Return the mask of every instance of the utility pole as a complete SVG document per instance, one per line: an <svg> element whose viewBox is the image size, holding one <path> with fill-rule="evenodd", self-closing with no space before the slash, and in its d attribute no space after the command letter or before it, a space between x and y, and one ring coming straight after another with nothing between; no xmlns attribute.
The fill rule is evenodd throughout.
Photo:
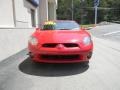
<svg viewBox="0 0 120 90"><path fill-rule="evenodd" d="M86 0L80 0L80 8L81 6L80 10L81 14L81 19L80 23L83 24L83 20L84 16L83 17L84 11L84 1Z"/></svg>
<svg viewBox="0 0 120 90"><path fill-rule="evenodd" d="M99 1L101 0L94 0L95 13L95 27L97 25L97 21L98 11Z"/></svg>
<svg viewBox="0 0 120 90"><path fill-rule="evenodd" d="M97 18L98 14L97 16L98 8L99 7L95 6L95 27L97 24Z"/></svg>
<svg viewBox="0 0 120 90"><path fill-rule="evenodd" d="M81 0L80 7L81 5L81 11L80 9L81 15L81 24L83 24L83 4L84 0Z"/></svg>
<svg viewBox="0 0 120 90"><path fill-rule="evenodd" d="M71 4L72 8L72 20L74 20L74 4L73 0L72 0Z"/></svg>

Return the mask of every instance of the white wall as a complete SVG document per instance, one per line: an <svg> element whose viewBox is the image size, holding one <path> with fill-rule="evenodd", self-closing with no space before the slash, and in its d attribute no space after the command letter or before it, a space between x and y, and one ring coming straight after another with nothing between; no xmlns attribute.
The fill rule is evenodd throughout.
<svg viewBox="0 0 120 90"><path fill-rule="evenodd" d="M41 26L41 25L43 22L48 20L48 0L40 0L40 2L38 12L39 13L38 16L39 14L38 18L39 20L38 19L39 25L40 28Z"/></svg>
<svg viewBox="0 0 120 90"><path fill-rule="evenodd" d="M48 5L48 16L49 20L56 20L56 4L53 2L49 2Z"/></svg>
<svg viewBox="0 0 120 90"><path fill-rule="evenodd" d="M31 24L31 11L30 13L29 9L26 8L24 4L24 0L1 0L0 3L0 27L4 28L5 26L5 28L8 27L18 27L22 28L27 27L32 27Z"/></svg>
<svg viewBox="0 0 120 90"><path fill-rule="evenodd" d="M34 30L32 29L27 29L25 28L31 27L31 17L30 8L29 10L26 6L25 8L25 4L28 4L23 1L25 0L1 0L0 5L0 60L2 60L14 54L27 47L28 38ZM48 20L48 0L40 0L40 4L37 10L36 15L37 19L36 17L38 23L36 24L40 24L45 21ZM54 9L53 11L50 12L54 12ZM9 27L13 27L14 28L11 28ZM52 9L51 7L50 11ZM49 14L52 15L52 14L53 13ZM15 28L16 25L17 28ZM30 6L29 4L28 6ZM56 8L55 10L56 11ZM6 28L7 27L9 28Z"/></svg>
<svg viewBox="0 0 120 90"><path fill-rule="evenodd" d="M30 8L34 9L35 10L37 9L31 5L27 2L25 1L27 0L1 0L0 5L0 27L14 27L25 28L32 27L31 20L31 15ZM37 18L36 22L37 26L47 20L51 20L56 19L56 14L57 0L40 0L40 4L37 10L39 10L36 13L36 20ZM50 4L48 7L48 2L50 2ZM49 7L49 11L48 9Z"/></svg>
<svg viewBox="0 0 120 90"><path fill-rule="evenodd" d="M0 27L14 27L14 22L13 15L14 17L13 12L13 5L12 0L1 0L0 3Z"/></svg>
<svg viewBox="0 0 120 90"><path fill-rule="evenodd" d="M31 27L31 13L24 5L24 1L22 0L14 0L15 6L15 14L16 18L15 16L16 20L16 27Z"/></svg>
<svg viewBox="0 0 120 90"><path fill-rule="evenodd" d="M15 54L20 51L28 47L27 46L28 39L31 34L34 30L35 29L16 29L10 28L12 29L0 29L0 61L14 54Z"/></svg>
<svg viewBox="0 0 120 90"><path fill-rule="evenodd" d="M56 14L57 4L57 0L40 0L40 2L38 12L38 23L40 28L41 26L41 25L44 21L51 20L56 20Z"/></svg>

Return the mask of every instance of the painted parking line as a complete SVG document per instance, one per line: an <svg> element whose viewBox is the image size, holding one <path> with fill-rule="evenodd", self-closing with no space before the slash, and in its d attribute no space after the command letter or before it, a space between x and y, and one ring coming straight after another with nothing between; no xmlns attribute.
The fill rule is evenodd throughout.
<svg viewBox="0 0 120 90"><path fill-rule="evenodd" d="M102 35L104 35L105 36L113 34L120 33L120 31L116 31L114 32L110 32Z"/></svg>

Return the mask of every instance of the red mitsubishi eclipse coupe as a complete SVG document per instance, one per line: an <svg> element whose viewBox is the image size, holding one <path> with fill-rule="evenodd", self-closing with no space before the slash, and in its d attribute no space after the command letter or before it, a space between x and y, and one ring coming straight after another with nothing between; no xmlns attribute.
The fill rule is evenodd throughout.
<svg viewBox="0 0 120 90"><path fill-rule="evenodd" d="M74 21L63 20L59 20L57 21L48 21L44 23L41 29L39 29L37 28L36 30L31 36L28 42L28 44L29 54L33 61L37 62L52 63L76 63L83 62L88 64L89 63L89 59L91 58L93 50L93 43L91 39L91 37L89 33L83 29L80 28L79 24L78 24Z"/></svg>

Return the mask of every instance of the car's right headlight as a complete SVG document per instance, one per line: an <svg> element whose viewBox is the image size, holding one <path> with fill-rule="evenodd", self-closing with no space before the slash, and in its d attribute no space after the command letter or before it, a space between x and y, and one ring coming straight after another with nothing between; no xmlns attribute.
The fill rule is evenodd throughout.
<svg viewBox="0 0 120 90"><path fill-rule="evenodd" d="M29 44L30 43L33 45L37 45L38 44L38 40L33 36L30 36L29 40Z"/></svg>
<svg viewBox="0 0 120 90"><path fill-rule="evenodd" d="M88 45L92 42L91 37L87 36L85 38L84 36L83 43L86 45Z"/></svg>

